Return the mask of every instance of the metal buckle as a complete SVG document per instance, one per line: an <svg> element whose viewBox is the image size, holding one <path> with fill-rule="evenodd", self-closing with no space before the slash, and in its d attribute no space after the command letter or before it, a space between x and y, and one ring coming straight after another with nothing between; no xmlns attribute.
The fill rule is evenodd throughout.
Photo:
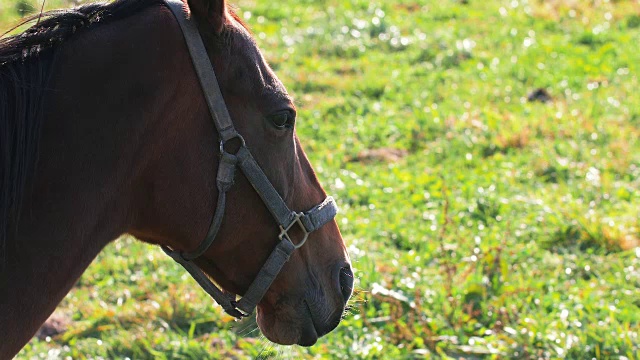
<svg viewBox="0 0 640 360"><path fill-rule="evenodd" d="M280 225L279 227L281 231L279 235L280 241L285 239L292 243L295 249L297 249L304 245L310 233L306 228L300 219L305 215L302 213L295 213L295 216L292 222L285 228ZM296 244L287 232L296 224L298 224L304 233L303 239L297 244Z"/></svg>
<svg viewBox="0 0 640 360"><path fill-rule="evenodd" d="M246 144L244 138L238 133L236 133L233 137L225 141L226 140L220 140L220 146L219 144L220 154L224 154L226 153L232 155L236 155L230 153L226 151L224 147L227 142L236 138L240 140L241 144L240 148L246 147Z"/></svg>
<svg viewBox="0 0 640 360"><path fill-rule="evenodd" d="M237 314L233 315L232 316L236 317L236 321L239 321L243 319L244 318L248 317L253 313L248 313L238 307L238 301L234 300L231 300L230 302Z"/></svg>

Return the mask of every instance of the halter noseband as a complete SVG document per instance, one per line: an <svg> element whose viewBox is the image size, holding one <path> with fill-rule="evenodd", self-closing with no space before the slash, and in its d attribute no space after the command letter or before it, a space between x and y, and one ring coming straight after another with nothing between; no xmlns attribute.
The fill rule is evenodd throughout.
<svg viewBox="0 0 640 360"><path fill-rule="evenodd" d="M178 0L164 0L176 18L182 31L205 97L213 122L220 136L220 160L217 176L218 199L214 215L208 232L203 242L192 252L175 251L165 246L161 248L177 262L183 266L206 292L230 315L239 319L251 314L287 261L294 250L302 246L306 241L309 234L333 219L338 211L334 198L328 197L320 204L305 212L297 212L290 210L268 179L247 148L244 140L234 127L218 85L214 71L195 23L186 11L184 3ZM233 186L236 167L240 169L261 198L279 225L280 231L279 242L242 298L236 302L236 295L224 291L217 287L192 261L203 254L212 244L220 228L223 219L227 192ZM237 138L241 144L239 149L234 155L225 149L225 143ZM303 232L303 238L295 244L288 232L296 226Z"/></svg>

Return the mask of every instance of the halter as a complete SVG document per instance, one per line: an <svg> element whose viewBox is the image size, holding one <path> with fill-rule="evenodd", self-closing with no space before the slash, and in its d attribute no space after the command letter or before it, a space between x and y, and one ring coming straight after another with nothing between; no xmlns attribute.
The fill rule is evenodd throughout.
<svg viewBox="0 0 640 360"><path fill-rule="evenodd" d="M194 20L187 13L185 4L178 0L164 0L178 21L184 37L213 121L220 138L220 160L217 175L218 201L207 236L193 252L175 251L163 245L164 252L184 267L205 291L231 316L240 319L251 314L287 261L294 250L304 245L310 233L316 230L334 218L337 212L337 207L333 197L328 197L320 204L305 212L297 212L290 210L266 176L249 151L242 136L237 132L229 115L211 63ZM236 295L221 290L191 261L202 255L212 244L220 228L223 219L227 192L233 186L236 167L240 168L279 225L279 242L242 298L236 301ZM237 138L241 145L236 154L229 153L225 148L225 143ZM296 243L289 234L290 230L297 227L303 232L302 240Z"/></svg>

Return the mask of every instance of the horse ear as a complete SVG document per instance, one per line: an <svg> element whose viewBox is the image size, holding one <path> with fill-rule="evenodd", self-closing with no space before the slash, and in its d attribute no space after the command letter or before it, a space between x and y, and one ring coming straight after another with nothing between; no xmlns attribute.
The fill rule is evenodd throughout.
<svg viewBox="0 0 640 360"><path fill-rule="evenodd" d="M225 0L187 0L192 14L199 21L203 21L212 26L214 32L218 34L222 31L226 18L226 7Z"/></svg>

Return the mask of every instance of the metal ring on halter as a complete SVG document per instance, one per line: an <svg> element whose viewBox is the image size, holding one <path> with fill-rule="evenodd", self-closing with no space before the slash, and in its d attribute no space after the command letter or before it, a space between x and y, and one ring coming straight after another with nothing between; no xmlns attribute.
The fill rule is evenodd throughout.
<svg viewBox="0 0 640 360"><path fill-rule="evenodd" d="M240 148L245 147L246 147L246 144L244 138L238 133L236 133L233 137L225 141L226 140L220 140L220 144L219 146L220 150L220 154L229 153L225 150L224 146L229 140L238 139L241 141L241 145Z"/></svg>
<svg viewBox="0 0 640 360"><path fill-rule="evenodd" d="M279 239L281 240L285 239L292 243L295 249L302 247L308 238L309 234L310 234L300 219L305 215L302 213L296 213L293 221L285 228L283 226L279 226L281 231L279 235ZM304 237L300 242L296 244L288 233L288 231L297 223L304 233Z"/></svg>

